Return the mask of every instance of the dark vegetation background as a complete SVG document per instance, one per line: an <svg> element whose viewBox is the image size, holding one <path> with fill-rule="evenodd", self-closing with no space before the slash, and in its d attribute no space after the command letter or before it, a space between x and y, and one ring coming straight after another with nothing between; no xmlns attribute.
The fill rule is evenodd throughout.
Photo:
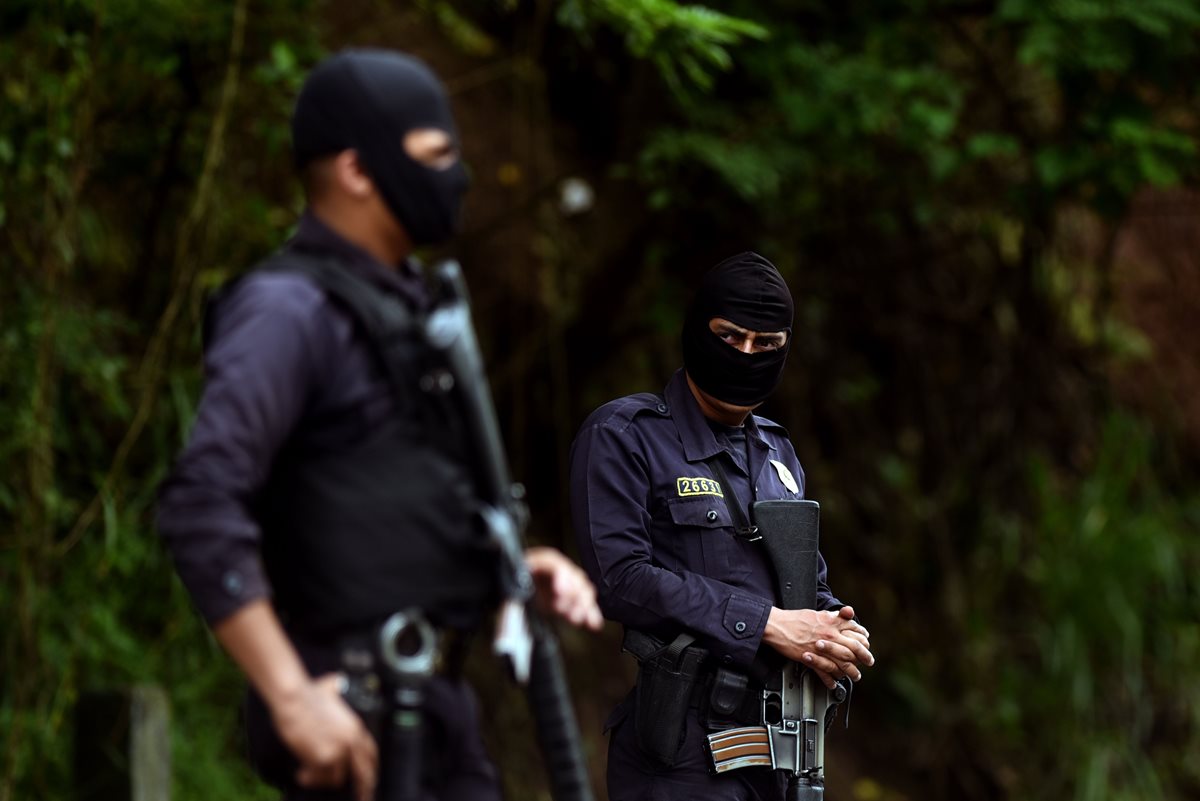
<svg viewBox="0 0 1200 801"><path fill-rule="evenodd" d="M198 323L206 294L283 241L301 207L288 152L287 114L302 75L325 52L349 44L381 44L413 51L436 67L452 92L473 177L464 233L452 250L465 264L516 474L530 486L536 540L574 550L566 515L565 458L575 429L592 407L624 392L660 389L679 359L676 337L689 286L704 268L738 249L756 248L786 272L799 305L788 377L765 411L788 426L824 512L824 545L835 589L869 621L878 663L854 696L852 728L831 737L829 798L847 801L938 799L1185 799L1200 795L1200 461L1200 227L1198 98L1200 7L1192 0L1020 0L726 1L699 8L665 0L370 1L4 0L0 19L0 801L68 798L73 706L82 690L139 682L163 683L172 697L176 799L270 798L237 759L237 675L193 613L152 530L154 492L184 438L200 383ZM547 797L522 704L482 647L474 661L511 799ZM600 640L567 635L574 688L598 778L603 764L602 720L631 673L612 626ZM590 211L563 211L560 185L575 176L595 190Z"/></svg>

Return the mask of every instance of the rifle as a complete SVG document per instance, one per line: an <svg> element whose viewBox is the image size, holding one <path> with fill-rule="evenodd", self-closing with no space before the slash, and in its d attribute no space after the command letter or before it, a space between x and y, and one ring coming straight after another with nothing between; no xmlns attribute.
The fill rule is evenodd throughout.
<svg viewBox="0 0 1200 801"><path fill-rule="evenodd" d="M505 594L493 650L508 661L515 681L526 686L539 744L547 763L552 797L557 801L594 801L582 751L580 731L572 706L558 642L551 628L533 606L534 584L524 559L522 543L528 517L523 488L511 480L507 460L472 321L466 285L460 265L454 261L443 261L433 270L441 301L425 322L426 341L443 355L449 373L434 380L448 382L460 405L479 460L479 491L483 504L482 517L490 537L499 551L502 589Z"/></svg>
<svg viewBox="0 0 1200 801"><path fill-rule="evenodd" d="M717 773L754 765L769 766L788 773L787 801L819 801L823 800L825 723L828 710L846 699L846 689L840 685L829 691L809 669L788 660L780 670L774 671L765 684L762 702L762 726L739 727L708 735ZM757 501L751 508L778 581L782 609L813 609L816 605L819 528L819 504L810 500Z"/></svg>

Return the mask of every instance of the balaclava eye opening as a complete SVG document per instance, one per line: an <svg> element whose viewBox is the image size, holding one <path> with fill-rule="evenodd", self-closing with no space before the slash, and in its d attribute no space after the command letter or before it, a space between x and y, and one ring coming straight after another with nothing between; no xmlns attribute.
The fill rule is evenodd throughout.
<svg viewBox="0 0 1200 801"><path fill-rule="evenodd" d="M684 365L688 374L699 388L716 399L739 406L755 406L764 401L778 385L790 346L793 317L793 302L787 286L778 270L768 260L753 252L745 252L722 261L704 276L686 316L682 333ZM729 345L709 328L710 319L720 317L753 332L788 332L787 343L780 349L747 354Z"/></svg>
<svg viewBox="0 0 1200 801"><path fill-rule="evenodd" d="M457 145L457 131L444 89L430 69L416 58L390 51L371 49L354 49L341 51L321 62L308 76L297 100L292 119L293 148L297 166L301 168L318 158L354 148L388 207L416 245L443 242L456 232L463 193L467 185L466 170L460 159L446 169L433 169L411 158L404 148L405 135L414 129L434 128L446 131Z"/></svg>

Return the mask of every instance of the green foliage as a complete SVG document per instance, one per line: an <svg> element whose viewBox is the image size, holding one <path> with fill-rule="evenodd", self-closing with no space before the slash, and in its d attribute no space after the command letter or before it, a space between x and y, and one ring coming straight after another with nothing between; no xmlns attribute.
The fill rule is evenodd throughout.
<svg viewBox="0 0 1200 801"><path fill-rule="evenodd" d="M1200 496L1189 488L1179 491L1169 457L1155 433L1144 423L1118 414L1107 420L1094 464L1082 481L1066 480L1044 457L1033 460L1028 482L1037 502L1032 520L999 509L993 514L972 558L976 570L971 601L972 626L963 650L972 655L971 682L962 703L987 741L1003 744L995 755L997 773L1013 777L1012 796L1032 799L1073 797L1081 801L1182 797L1188 758L1200 745L1196 714L1200 685L1186 680L1200 659L1200 548L1193 534L1200 519ZM1042 755L1031 748L1031 734L1055 747ZM998 607L1008 612L998 620Z"/></svg>
<svg viewBox="0 0 1200 801"><path fill-rule="evenodd" d="M1021 32L1018 56L1022 63L1042 65L1060 74L1077 71L1088 73L1127 73L1163 56L1173 60L1193 54L1195 45L1186 32L1200 25L1200 10L1193 4L1176 0L1104 3L1091 0L1061 0L1049 3L1032 0L1003 0L994 15L999 22L1018 26Z"/></svg>
<svg viewBox="0 0 1200 801"><path fill-rule="evenodd" d="M734 63L729 48L745 40L767 38L767 28L744 18L727 15L701 5L685 5L668 0L566 0L558 7L558 21L581 36L587 36L590 29L599 25L610 27L620 33L628 50L637 57L649 59L674 93L681 97L687 96L691 88L707 89L712 86L715 73L729 70Z"/></svg>
<svg viewBox="0 0 1200 801"><path fill-rule="evenodd" d="M796 198L798 205L770 203L782 219L811 213L824 195L813 187L844 188L845 182L876 181L901 175L925 204L961 207L963 187L978 187L985 176L996 176L1041 209L1049 198L1080 197L1106 214L1118 215L1133 191L1146 184L1173 185L1195 172L1197 152L1187 104L1191 89L1177 65L1198 56L1194 32L1200 25L1194 5L1184 2L1110 4L1079 1L1070 3L1007 2L989 19L955 18L918 3L899 3L877 20L849 20L832 11L802 25L776 19L769 42L745 47L728 103L715 104L707 97L685 105L685 123L657 133L646 152L649 181L656 185L678 182L680 171L701 168L742 196L748 191ZM1163 103L1163 92L1177 92L1176 103ZM760 6L747 4L745 13L761 13Z"/></svg>
<svg viewBox="0 0 1200 801"><path fill-rule="evenodd" d="M433 19L441 32L458 50L479 57L493 56L497 49L497 43L478 26L460 12L450 3L443 0L418 0L417 7Z"/></svg>
<svg viewBox="0 0 1200 801"><path fill-rule="evenodd" d="M221 89L245 57L256 80L244 93L268 98L258 108L278 110L270 124L235 130L263 149L285 145L288 99L303 72L294 54L312 50L302 37L245 52L245 4L224 3L201 9L191 2L9 3L1 16L8 27L0 45L5 103L0 103L0 252L4 253L0 342L0 416L5 432L0 455L0 609L16 624L0 628L0 716L4 758L0 766L0 799L65 798L71 793L72 710L80 692L149 681L167 686L173 701L177 798L264 797L238 759L232 717L240 682L211 642L179 587L153 530L154 494L187 423L163 386L197 386L194 368L173 366L166 355L178 339L194 348L193 277L211 249L194 246L184 209L208 215L207 201L215 194L232 199L204 225L208 235L241 224L259 229L246 242L272 237L260 215L241 213L246 200L235 177L221 171L211 141ZM299 2L256 3L254 22L282 37L296 32L288 23ZM184 321L169 309L189 307Z"/></svg>

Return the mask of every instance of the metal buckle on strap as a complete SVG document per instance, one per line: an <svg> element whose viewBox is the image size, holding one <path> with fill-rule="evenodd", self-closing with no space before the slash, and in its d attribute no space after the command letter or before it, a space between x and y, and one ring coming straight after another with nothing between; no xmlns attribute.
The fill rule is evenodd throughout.
<svg viewBox="0 0 1200 801"><path fill-rule="evenodd" d="M710 468L717 477L725 494L726 503L734 523L734 536L746 542L756 542L762 539L758 526L751 523L721 463L721 456L718 454L706 460Z"/></svg>
<svg viewBox="0 0 1200 801"><path fill-rule="evenodd" d="M759 527L755 525L747 525L749 526L735 528L735 536L748 542L754 542L762 540L762 536L759 532Z"/></svg>

